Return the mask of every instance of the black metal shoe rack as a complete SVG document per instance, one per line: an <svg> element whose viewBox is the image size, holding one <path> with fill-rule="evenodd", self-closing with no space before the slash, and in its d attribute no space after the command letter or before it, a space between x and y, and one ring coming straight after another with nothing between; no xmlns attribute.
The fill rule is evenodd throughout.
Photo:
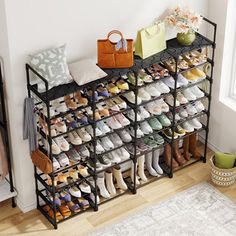
<svg viewBox="0 0 236 236"><path fill-rule="evenodd" d="M16 193L14 186L13 179L12 170L11 159L11 155L9 138L9 134L7 116L5 99L5 95L4 88L2 70L2 61L0 64L0 124L3 141L5 145L6 155L8 163L9 175L9 179L6 179L5 182L8 186L9 184L9 194L6 194L2 192L0 187L0 191L2 195L3 193L5 197L4 200L11 198L12 200L12 207L16 207L15 199Z"/></svg>
<svg viewBox="0 0 236 236"><path fill-rule="evenodd" d="M72 112L71 111L51 117L50 114L50 105L53 100L86 88L91 88L93 92L93 100L86 106L91 108L93 112L93 118L89 123L93 128L93 137L90 142L94 148L94 152L91 152L91 161L97 163L96 145L98 137L95 134L96 123L95 118L96 105L101 101L95 101L95 92L98 84L110 81L114 78L127 74L129 72L136 72L140 69L145 69L152 65L166 60L170 58L174 58L176 62L176 72L177 70L177 64L179 57L185 53L207 47L211 47L212 51L211 58L208 58L207 62L197 66L198 67L210 62L211 66L210 74L205 80L189 85L185 87L177 88L177 81L178 73L171 74L175 79L175 88L171 92L141 103L137 105L137 95L140 88L149 85L150 83L138 86L136 81L136 86L131 86L129 91L122 92L116 95L103 99L102 102L125 94L131 91L135 92L135 104L131 104L127 100L128 108L116 113L112 113L109 117L113 116L119 113L124 113L131 109L135 111L135 121L131 123L135 131L134 137L132 142L135 148L134 153L130 159L117 164L122 164L126 162L133 162L134 166L134 173L136 173L136 164L139 157L155 150L163 148L168 142L172 148L172 160L173 158L174 134L175 127L185 121L202 116L206 116L205 125L200 129L179 138L177 139L182 139L194 133L205 131L205 147L204 154L200 160L193 160L182 166L176 170L172 170L172 162L169 168L161 158L160 163L165 173L160 177L149 177L147 182L137 185L135 175L132 182L130 176L125 175L125 179L128 187L128 191L121 191L114 197L107 199L102 199L100 203L97 202L97 175L102 172L106 171L107 168L102 170L96 171L96 164L93 169L86 165L86 161L77 163L71 166L66 167L50 174L53 185L49 186L43 174L35 167L35 180L37 200L37 207L56 229L59 223L71 218L72 217L85 211L85 209L81 209L80 213L76 213L58 222L56 219L56 212L60 211L53 202L55 201L55 194L68 187L74 185L78 185L82 180L90 185L95 198L94 202L86 196L83 196L89 200L90 205L93 210L97 211L99 205L111 200L128 192L136 193L138 188L157 180L166 176L172 178L174 172L200 161L206 162L206 156L209 127L210 109L212 89L215 45L216 31L216 24L205 18L203 20L212 26L214 30L212 41L198 33L196 39L192 45L187 47L180 46L175 38L167 41L167 49L148 58L143 60L139 58L135 58L133 67L125 69L106 69L107 76L101 79L89 83L79 87L75 82L57 87L48 90L48 81L35 71L30 65L26 64L28 96L35 98L35 106L39 106L44 103L47 108L47 113L45 119L49 128L49 133L47 139L50 147L49 154L51 161L53 157L51 148L52 140L57 137L79 129L88 125L79 126L81 127L60 134L55 137L51 137L51 120L58 117L64 117ZM136 145L138 140L137 135L137 127L141 121L137 121L138 108L160 98L164 98L171 94L174 96L174 106L170 109L173 115L172 126L171 124L172 134L172 139L165 138L165 143L153 149L144 152L138 155ZM183 119L179 122L175 121L176 110L181 107L176 107L176 97L178 92L203 82L208 80L208 92L205 91L205 97L196 100L208 99L208 108L199 114ZM60 172L64 172L77 167L78 164L83 164L89 168L89 177L79 176L79 180L73 183L67 184L61 187L54 185L54 178ZM46 92L40 94L32 81L33 75L37 77L45 84ZM45 204L50 206L54 213L53 219L42 209ZM50 192L53 198L51 203L46 196L46 191ZM46 139L45 133L39 128L40 135ZM119 148L116 148L101 154L104 155ZM88 177L93 180L95 184L92 184L88 181ZM44 114L38 109L40 117ZM80 106L76 111L85 108ZM106 136L116 131L112 131L104 136ZM157 132L162 133L166 128ZM155 80L151 83L155 83L159 80ZM83 143L80 145L85 145L88 143ZM101 120L109 118L106 117ZM181 71L181 73L186 71Z"/></svg>

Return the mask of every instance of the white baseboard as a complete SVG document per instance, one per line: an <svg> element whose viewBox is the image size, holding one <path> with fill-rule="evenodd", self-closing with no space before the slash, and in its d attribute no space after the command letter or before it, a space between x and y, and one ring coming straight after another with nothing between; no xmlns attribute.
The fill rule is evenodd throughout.
<svg viewBox="0 0 236 236"><path fill-rule="evenodd" d="M208 139L208 144L207 144L210 149L215 152L221 152L215 145L209 142L209 141ZM199 133L199 139L203 144L205 142L205 138L201 135Z"/></svg>
<svg viewBox="0 0 236 236"><path fill-rule="evenodd" d="M27 205L22 204L22 202L18 199L16 199L17 203L17 205L22 212L25 213L30 211L36 209L36 202L32 203L32 204L25 206Z"/></svg>

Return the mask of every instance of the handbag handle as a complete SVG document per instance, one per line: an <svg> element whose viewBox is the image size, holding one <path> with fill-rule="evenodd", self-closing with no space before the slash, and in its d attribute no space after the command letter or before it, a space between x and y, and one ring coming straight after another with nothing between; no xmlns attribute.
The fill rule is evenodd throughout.
<svg viewBox="0 0 236 236"><path fill-rule="evenodd" d="M110 41L109 39L112 34L117 34L121 36L121 39L123 39L123 36L121 32L117 30L113 30L109 32L107 36L107 39Z"/></svg>

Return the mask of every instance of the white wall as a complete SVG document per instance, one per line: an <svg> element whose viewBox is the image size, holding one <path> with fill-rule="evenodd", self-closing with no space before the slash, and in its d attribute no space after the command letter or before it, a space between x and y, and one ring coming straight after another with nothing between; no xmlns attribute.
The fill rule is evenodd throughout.
<svg viewBox="0 0 236 236"><path fill-rule="evenodd" d="M226 27L226 20L227 12L228 0L209 0L209 18L213 21L217 23L218 27L217 32L216 49L214 77L212 106L211 115L210 129L209 142L217 149L221 151L228 152L236 152L236 130L235 126L236 116L236 112L226 105L220 101L220 87L221 83L228 83L230 80L226 77L230 75L226 73L222 70L222 63L230 57L231 51L230 53L231 48L227 47L227 45L230 41L225 38L226 31L231 39L233 37L232 33L228 31L230 27ZM225 70L230 70L230 68L232 61L228 61L225 65ZM235 22L230 22L233 23L235 26Z"/></svg>
<svg viewBox="0 0 236 236"><path fill-rule="evenodd" d="M6 57L8 74L7 78L8 92L10 95L8 102L10 113L11 135L13 145L14 165L14 169L16 177L16 183L19 194L18 199L18 203L21 209L25 211L31 209L35 202L33 170L28 151L28 142L22 140L22 119L23 101L27 94L26 89L26 81L24 65L27 61L27 55L46 48L51 47L58 46L66 42L68 50L68 59L73 60L80 58L94 56L96 55L96 40L99 38L104 38L109 31L113 29L120 29L126 37L135 38L137 29L150 24L154 18L161 16L168 7L173 7L178 3L182 3L183 5L190 6L203 15L207 14L208 1L202 0L190 0L182 1L168 0L164 1L160 0L139 1L135 0L124 1L106 0L99 1L69 0L5 0L7 23L10 61ZM3 42L3 47L5 47L6 42Z"/></svg>

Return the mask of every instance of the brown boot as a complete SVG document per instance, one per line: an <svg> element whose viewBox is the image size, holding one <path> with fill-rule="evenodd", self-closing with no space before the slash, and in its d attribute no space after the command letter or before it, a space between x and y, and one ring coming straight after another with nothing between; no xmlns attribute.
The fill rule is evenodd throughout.
<svg viewBox="0 0 236 236"><path fill-rule="evenodd" d="M189 136L189 150L192 155L194 159L200 159L201 155L197 149L197 134L195 133Z"/></svg>
<svg viewBox="0 0 236 236"><path fill-rule="evenodd" d="M186 162L186 161L182 155L181 154L179 150L179 140L175 140L177 141L174 141L174 157L180 166L184 165Z"/></svg>
<svg viewBox="0 0 236 236"><path fill-rule="evenodd" d="M164 154L164 158L165 162L168 167L171 167L171 146L168 144L165 145ZM178 163L176 162L174 158L173 157L172 165L172 169L175 169L179 167Z"/></svg>
<svg viewBox="0 0 236 236"><path fill-rule="evenodd" d="M183 145L183 155L186 160L189 161L191 157L191 154L189 152L189 136L188 136L184 138Z"/></svg>

